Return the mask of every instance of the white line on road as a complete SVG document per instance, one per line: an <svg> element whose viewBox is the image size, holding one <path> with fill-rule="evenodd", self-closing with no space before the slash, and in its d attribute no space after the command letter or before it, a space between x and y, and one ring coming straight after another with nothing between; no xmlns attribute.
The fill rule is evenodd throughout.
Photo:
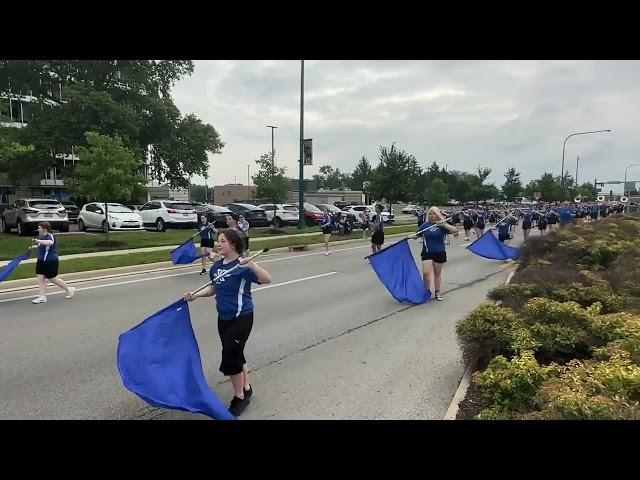
<svg viewBox="0 0 640 480"><path fill-rule="evenodd" d="M193 272L185 272L181 273L157 277L146 278L112 283L81 288L77 288L77 292L81 291L117 286L144 281L148 281L189 274L193 274ZM327 273L293 280L276 284L263 286L252 290L252 292L268 289L314 279L332 275L339 273L334 271ZM32 293L31 295L8 299L0 300L0 303L4 303L34 298ZM64 291L57 291L46 294L47 296L65 293Z"/></svg>

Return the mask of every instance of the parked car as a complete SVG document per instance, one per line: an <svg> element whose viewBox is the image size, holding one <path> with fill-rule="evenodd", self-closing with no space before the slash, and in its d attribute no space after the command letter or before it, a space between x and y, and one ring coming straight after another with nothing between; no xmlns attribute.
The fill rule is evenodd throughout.
<svg viewBox="0 0 640 480"><path fill-rule="evenodd" d="M339 213L346 217L346 221L352 226L357 223L357 217L352 213L342 210L334 205L324 204L316 204L315 206L320 209L323 213L328 211L335 217Z"/></svg>
<svg viewBox="0 0 640 480"><path fill-rule="evenodd" d="M69 201L61 201L60 203L62 204L67 212L69 221L71 223L77 223L77 221L80 209L75 202Z"/></svg>
<svg viewBox="0 0 640 480"><path fill-rule="evenodd" d="M373 220L373 217L376 213L375 206L371 205L355 205L350 207L350 208L347 212L354 214L358 220L359 223L360 219L359 214L365 210L369 210L369 218ZM382 215L383 223L387 224L392 224L394 220L394 214L384 211L383 210Z"/></svg>
<svg viewBox="0 0 640 480"><path fill-rule="evenodd" d="M244 216L249 223L251 227L269 226L265 210L254 205L241 203L231 203L224 206L233 212Z"/></svg>
<svg viewBox="0 0 640 480"><path fill-rule="evenodd" d="M227 226L226 216L233 212L227 208L221 206L210 204L203 204L195 207L199 216L204 214L210 222L214 224L214 227L219 228L226 228Z"/></svg>
<svg viewBox="0 0 640 480"><path fill-rule="evenodd" d="M315 226L323 222L324 216L324 212L317 207L311 204L305 202L303 205L304 207L304 218L306 226Z"/></svg>
<svg viewBox="0 0 640 480"><path fill-rule="evenodd" d="M297 225L299 218L299 212L297 206L293 204L264 204L258 206L267 212L266 213L268 223L273 224L275 228L279 228L283 225Z"/></svg>
<svg viewBox="0 0 640 480"><path fill-rule="evenodd" d="M342 201L335 201L333 205L342 210L346 209L344 208L350 205L346 202Z"/></svg>
<svg viewBox="0 0 640 480"><path fill-rule="evenodd" d="M143 221L141 215L124 205L116 203L108 203L106 215L108 215L108 221L105 215L105 203L93 202L84 205L80 211L78 218L78 231L84 231L91 229L98 229L106 232L109 230L144 230Z"/></svg>
<svg viewBox="0 0 640 480"><path fill-rule="evenodd" d="M408 205L402 209L402 214L408 214L415 215L422 209L417 205L410 204Z"/></svg>
<svg viewBox="0 0 640 480"><path fill-rule="evenodd" d="M12 228L16 228L19 235L28 235L36 231L38 223L44 221L49 222L54 230L65 232L69 232L69 224L68 213L62 204L58 200L44 199L18 199L8 206L2 213L2 232L9 233Z"/></svg>
<svg viewBox="0 0 640 480"><path fill-rule="evenodd" d="M139 211L142 205L136 204L126 204L125 206L132 210L132 211L137 212Z"/></svg>
<svg viewBox="0 0 640 480"><path fill-rule="evenodd" d="M194 207L191 203L183 201L163 200L154 200L146 203L140 208L139 213L142 218L145 227L153 226L158 231L164 231L168 228L196 228L198 220L197 213Z"/></svg>

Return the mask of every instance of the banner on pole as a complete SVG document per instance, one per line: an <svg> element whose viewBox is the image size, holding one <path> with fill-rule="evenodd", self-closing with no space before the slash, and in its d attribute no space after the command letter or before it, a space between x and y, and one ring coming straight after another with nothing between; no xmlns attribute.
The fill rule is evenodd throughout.
<svg viewBox="0 0 640 480"><path fill-rule="evenodd" d="M312 152L312 139L304 139L303 142L303 148L304 154L303 165L305 166L309 166L313 165Z"/></svg>

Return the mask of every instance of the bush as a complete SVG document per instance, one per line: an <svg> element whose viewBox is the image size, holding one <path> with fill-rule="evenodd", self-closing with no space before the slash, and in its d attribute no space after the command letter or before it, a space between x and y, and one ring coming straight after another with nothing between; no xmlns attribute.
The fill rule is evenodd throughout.
<svg viewBox="0 0 640 480"><path fill-rule="evenodd" d="M483 419L509 418L512 414L524 411L531 408L537 391L546 379L554 373L555 369L541 367L536 360L532 352L526 351L509 361L503 356L498 356L492 359L487 369L483 373L474 373L473 380L478 387L482 397L490 406L479 414L477 418Z"/></svg>
<svg viewBox="0 0 640 480"><path fill-rule="evenodd" d="M626 355L615 355L608 361L603 362L593 361L582 362L574 361L562 369L559 377L549 379L537 394L534 403L540 407L541 417L548 419L565 419L580 420L603 419L640 419L640 367L632 363Z"/></svg>
<svg viewBox="0 0 640 480"><path fill-rule="evenodd" d="M586 309L581 308L579 304L575 302L559 302L543 298L533 298L527 302L523 310L523 316L526 322L531 325L536 323L553 324L558 324L580 328L587 328L590 326L593 316L598 314L602 307L599 303L594 304Z"/></svg>
<svg viewBox="0 0 640 480"><path fill-rule="evenodd" d="M522 320L516 313L509 309L491 304L483 304L458 323L456 331L463 348L465 362L468 366L476 362L485 362L495 355L505 355L510 357L519 353L524 350L536 349L537 345L532 340Z"/></svg>

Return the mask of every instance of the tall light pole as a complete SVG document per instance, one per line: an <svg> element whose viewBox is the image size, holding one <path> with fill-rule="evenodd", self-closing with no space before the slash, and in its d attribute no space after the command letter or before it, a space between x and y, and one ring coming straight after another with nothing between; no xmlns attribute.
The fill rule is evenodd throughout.
<svg viewBox="0 0 640 480"><path fill-rule="evenodd" d="M275 172L275 158L274 139L274 129L275 129L279 128L276 126L272 126L268 125L267 128L271 128L272 144L272 150L271 148L272 156L272 167L274 174Z"/></svg>
<svg viewBox="0 0 640 480"><path fill-rule="evenodd" d="M251 197L250 192L250 164L247 164L247 194L248 194L247 199L248 201Z"/></svg>
<svg viewBox="0 0 640 480"><path fill-rule="evenodd" d="M305 229L304 208L304 174L303 170L304 152L304 95L304 60L301 60L301 79L300 102L300 126L299 149L300 152L299 157L299 214L298 229Z"/></svg>
<svg viewBox="0 0 640 480"><path fill-rule="evenodd" d="M577 156L576 165L575 185L575 187L577 193L578 185L578 179L579 161L579 156Z"/></svg>
<svg viewBox="0 0 640 480"><path fill-rule="evenodd" d="M628 193L626 191L626 184L628 169L635 166L640 166L640 163L635 163L637 164L632 164L627 166L625 169L624 179L623 194L628 197ZM629 209L630 201L628 201L626 207L626 212L629 213Z"/></svg>
<svg viewBox="0 0 640 480"><path fill-rule="evenodd" d="M562 164L561 179L561 184L564 185L564 163L565 151L566 143L569 138L573 136L580 135L591 134L605 132L611 132L610 128L605 130L592 131L584 132L579 132L573 133L566 137L563 144Z"/></svg>

